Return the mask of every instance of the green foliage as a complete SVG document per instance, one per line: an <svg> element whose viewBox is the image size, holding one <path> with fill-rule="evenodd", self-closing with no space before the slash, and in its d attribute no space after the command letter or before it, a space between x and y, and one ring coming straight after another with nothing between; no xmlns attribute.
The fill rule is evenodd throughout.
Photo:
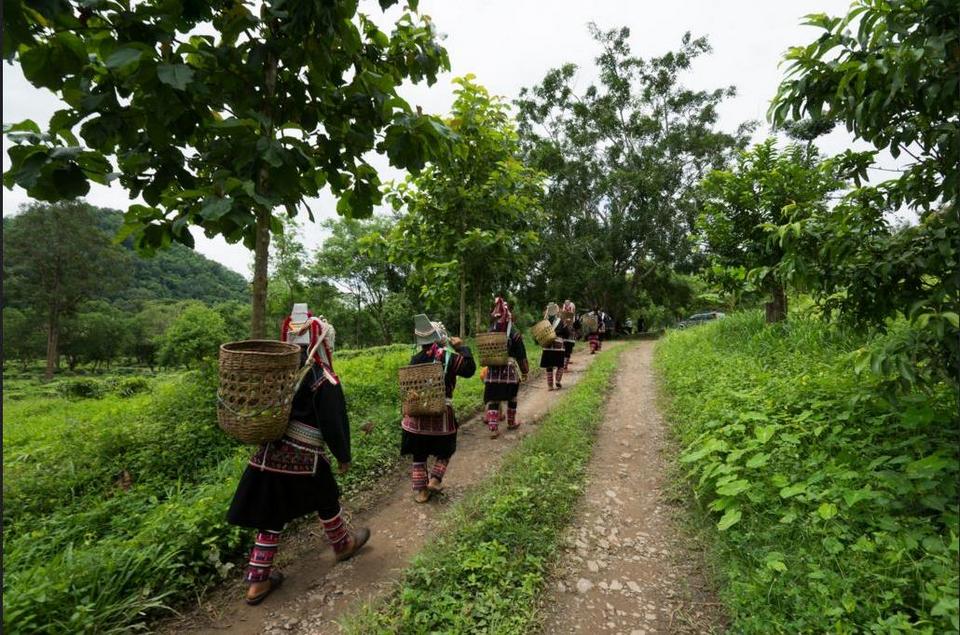
<svg viewBox="0 0 960 635"><path fill-rule="evenodd" d="M431 167L395 186L389 194L395 210L405 210L389 237L391 262L412 265L411 278L429 309L460 303L459 332L461 337L467 336L466 295L486 298L505 293L518 281L518 273L529 265L538 246L542 215L542 191L544 175L526 166L520 159L520 143L506 104L468 76L452 80L458 87L447 124L456 135L451 161Z"/></svg>
<svg viewBox="0 0 960 635"><path fill-rule="evenodd" d="M833 17L820 13L807 16L806 24L822 31L809 45L793 47L787 52L788 73L770 107L770 117L777 125L807 117L842 122L851 133L879 148L887 148L895 157L905 152L915 160L889 189L896 200L923 207L942 201L956 200L960 187L960 169L955 158L960 154L960 122L956 116L960 106L960 17L952 0L856 0L845 17Z"/></svg>
<svg viewBox="0 0 960 635"><path fill-rule="evenodd" d="M735 165L728 169L716 170L707 175L700 184L703 210L696 224L707 253L723 266L743 267L755 271L758 284L767 290L785 287L786 281L776 275L776 268L784 256L781 243L769 240L765 225L783 225L788 219L796 221L812 216L826 209L828 195L842 187L843 183L835 174L831 164L824 164L816 148L810 144L792 144L783 149L777 148L775 139L769 139L738 155Z"/></svg>
<svg viewBox="0 0 960 635"><path fill-rule="evenodd" d="M3 248L5 293L18 305L28 309L38 322L43 323L51 336L47 338L47 378L51 377L59 359L58 341L63 319L73 314L82 302L123 285L127 272L125 255L112 247L110 237L98 228L96 210L80 202L70 202L53 205L31 204L23 207L18 215L4 223Z"/></svg>
<svg viewBox="0 0 960 635"><path fill-rule="evenodd" d="M220 345L227 340L227 332L226 323L218 312L201 305L191 305L182 312L170 325L160 338L159 359L160 363L166 366L187 365L216 356Z"/></svg>
<svg viewBox="0 0 960 635"><path fill-rule="evenodd" d="M960 294L960 218L958 214L960 127L956 114L960 109L960 15L950 0L897 2L857 0L844 18L808 15L807 23L824 31L813 43L788 51L789 70L769 111L775 125L808 116L813 120L842 121L855 136L894 154L906 153L913 159L898 178L874 186L854 188L829 212L776 224L766 229L790 254L783 271L806 284L825 308L848 323L885 329L890 321L905 315L913 325L905 337L897 338L864 362L908 384L936 381L945 376L960 386L960 320L957 305ZM919 211L919 223L900 230L890 228L886 215L906 205ZM862 160L853 159L849 168L860 182L867 170Z"/></svg>
<svg viewBox="0 0 960 635"><path fill-rule="evenodd" d="M199 370L151 381L136 376L95 379L99 399L64 400L63 384L45 385L5 378L3 442L4 476L4 631L11 633L107 632L137 627L168 605L194 596L198 589L228 574L239 560L234 559L250 536L225 522L225 512L252 448L239 447L216 426L216 374L209 363ZM396 370L409 362L415 347L398 345L336 354L334 364L344 386L353 438L353 469L339 480L347 495L367 487L399 461L400 417ZM481 408L483 383L476 377L459 381L454 406L462 418Z"/></svg>
<svg viewBox="0 0 960 635"><path fill-rule="evenodd" d="M30 361L40 358L44 355L46 343L46 335L43 323L31 317L30 312L21 310L7 305L3 307L2 314L3 330L2 334L4 363L10 360L15 359L20 362L22 368L26 368Z"/></svg>
<svg viewBox="0 0 960 635"><path fill-rule="evenodd" d="M446 529L410 564L398 589L387 600L369 607L347 624L349 633L387 632L420 633L434 632L509 633L531 632L537 621L537 600L555 555L561 532L572 516L585 479L585 467L590 457L598 416L619 360L616 352L597 358L580 381L547 416L534 435L528 436L507 456L501 469L445 518Z"/></svg>
<svg viewBox="0 0 960 635"><path fill-rule="evenodd" d="M90 181L106 184L116 178L132 197L146 201L129 207L122 236L133 236L139 249L150 251L178 242L193 247L192 225L255 250L252 304L252 335L265 336L269 235L280 230L276 209L293 218L298 207L328 187L338 199L337 213L353 217L369 216L382 197L378 172L367 162L371 152L385 154L393 167L417 171L447 152L450 133L438 120L410 107L397 90L404 82L432 82L450 64L429 19L418 14L415 1L404 5L389 34L358 9L358 3L289 3L284 0L268 0L253 7L239 0L225 4L193 3L187 7L158 0L134 3L51 2L34 9L31 2L12 0L4 6L13 26L5 52L18 60L29 83L52 91L68 105L53 115L45 133L30 119L4 128L12 144L4 185L23 187L33 199L57 200L86 195ZM397 1L385 0L378 5L384 12Z"/></svg>
<svg viewBox="0 0 960 635"><path fill-rule="evenodd" d="M637 307L635 301L649 271L659 265L691 267L689 238L698 209L696 184L709 170L722 167L733 151L746 145L752 125L743 125L733 133L719 130L717 108L736 93L733 87L702 91L688 89L681 81L697 59L711 51L706 38L693 38L686 33L678 49L646 60L631 52L629 28L604 31L589 25L598 50L595 72L600 81L583 88L576 86L581 69L570 63L549 71L538 85L522 90L517 101L519 129L527 160L548 175L545 207L550 215L537 268L532 273L533 297L572 298L582 304L600 304L618 318Z"/></svg>
<svg viewBox="0 0 960 635"><path fill-rule="evenodd" d="M671 417L683 449L680 459L699 508L716 529L712 534L715 560L722 577L722 597L732 617L734 631L749 633L790 632L955 632L958 628L958 479L960 468L956 437L960 424L952 391L943 384L890 397L879 378L855 373L852 353L863 346L882 347L885 339L870 341L813 320L799 318L765 329L759 313L738 314L694 330L673 333L659 345L657 357L671 401Z"/></svg>

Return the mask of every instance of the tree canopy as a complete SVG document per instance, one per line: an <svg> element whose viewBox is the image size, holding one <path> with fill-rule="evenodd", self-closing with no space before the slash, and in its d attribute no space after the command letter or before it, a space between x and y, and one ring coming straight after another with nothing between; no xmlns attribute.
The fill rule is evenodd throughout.
<svg viewBox="0 0 960 635"><path fill-rule="evenodd" d="M353 2L267 2L181 3L152 0L134 3L47 2L5 2L5 56L18 59L28 82L56 93L68 106L54 114L44 131L29 119L9 127L11 167L5 175L5 186L21 185L36 200L57 200L86 195L90 180L103 183L117 179L132 197L141 196L147 205L134 204L127 211L126 232L135 236L138 247L150 250L177 241L192 246L191 224L255 250L252 334L264 336L269 233L280 229L273 210L280 208L292 217L303 202L328 186L339 199L336 211L347 216L368 216L381 197L379 177L367 159L371 152L386 153L392 166L416 171L444 151L449 131L436 119L414 109L396 93L401 82L433 81L449 62L428 19L419 17L412 0L388 35ZM396 4L396 0L380 0L382 10Z"/></svg>

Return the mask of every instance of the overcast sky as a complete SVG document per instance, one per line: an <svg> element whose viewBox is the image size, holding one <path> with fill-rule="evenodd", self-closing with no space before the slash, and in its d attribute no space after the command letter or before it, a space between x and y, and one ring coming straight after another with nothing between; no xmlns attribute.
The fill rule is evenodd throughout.
<svg viewBox="0 0 960 635"><path fill-rule="evenodd" d="M677 48L684 32L708 36L714 53L700 58L682 81L691 88L708 89L734 84L739 94L720 106L721 127L732 131L741 121L758 120L762 124L755 135L758 141L769 132L764 116L784 70L778 66L787 47L807 43L817 36L817 30L800 25L803 15L819 12L842 16L847 10L850 0L674 0L670 2L640 0L420 0L420 10L431 17L444 39L453 68L433 86L411 86L403 92L411 104L421 106L425 112L446 114L453 100L451 78L471 72L493 93L513 100L521 88L537 84L548 70L570 61L581 67L577 85L584 87L595 81L593 61L598 49L588 33L587 24L595 21L603 30L627 25L631 31L630 43L635 54L649 58ZM9 123L32 117L43 126L61 103L51 93L30 87L17 66L3 65L3 122ZM196 231L197 251L249 277L252 254L240 245L228 245L222 239L209 240ZM126 209L131 201L120 187L105 188L94 184L87 201L98 206ZM849 135L838 129L818 142L829 155L851 146ZM28 198L22 189L3 190L3 214L11 214ZM310 249L316 247L324 238L318 227L304 221L303 240ZM334 199L328 195L310 204L319 217L333 217ZM375 162L385 180L402 176L381 160ZM371 15L380 14L374 3L366 0L360 6ZM9 166L4 140L3 170Z"/></svg>

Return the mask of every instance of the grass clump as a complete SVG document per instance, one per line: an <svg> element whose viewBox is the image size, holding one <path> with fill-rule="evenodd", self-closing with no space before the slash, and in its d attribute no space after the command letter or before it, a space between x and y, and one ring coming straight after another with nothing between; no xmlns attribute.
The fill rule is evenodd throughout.
<svg viewBox="0 0 960 635"><path fill-rule="evenodd" d="M855 350L882 344L800 316L782 324L766 326L760 313L745 313L669 336L658 345L657 360L671 404L669 413L683 449L679 459L710 535L724 600L735 632L884 632L946 633L958 631L958 466L956 394L946 384L895 394L880 378L855 374Z"/></svg>
<svg viewBox="0 0 960 635"><path fill-rule="evenodd" d="M619 350L599 355L579 383L570 390L544 420L536 433L525 438L506 458L501 469L470 496L454 508L446 521L447 529L413 561L395 592L383 602L366 607L346 625L350 633L385 632L424 633L428 632L525 633L536 625L536 602L557 549L562 529L568 524L582 490L600 413L617 366Z"/></svg>

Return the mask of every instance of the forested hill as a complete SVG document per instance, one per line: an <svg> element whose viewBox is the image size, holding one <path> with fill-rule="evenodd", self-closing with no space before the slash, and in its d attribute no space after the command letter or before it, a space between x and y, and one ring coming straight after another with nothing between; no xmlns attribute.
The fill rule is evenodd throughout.
<svg viewBox="0 0 960 635"><path fill-rule="evenodd" d="M249 297L248 284L243 276L183 245L177 243L167 250L160 250L152 257L143 257L134 252L131 239L115 249L126 249L131 255L130 262L132 266L129 281L121 289L104 294L99 298L118 305L135 304L150 300L198 300L210 305L233 300L246 303ZM98 215L100 227L112 237L122 223L122 213L115 210L98 209ZM4 230L17 221L17 216L4 216L3 221ZM17 306L17 298L11 297L6 299L10 306ZM16 256L13 254L6 254L5 259Z"/></svg>
<svg viewBox="0 0 960 635"><path fill-rule="evenodd" d="M107 299L118 301L136 301L160 299L179 300L195 299L211 304L232 300L247 302L249 294L248 284L242 275L222 265L179 243L174 243L168 250L158 250L153 257L144 257L134 253L134 267L129 285ZM114 236L123 222L122 214L115 210L100 209L103 230ZM133 252L132 240L123 242L124 247Z"/></svg>

